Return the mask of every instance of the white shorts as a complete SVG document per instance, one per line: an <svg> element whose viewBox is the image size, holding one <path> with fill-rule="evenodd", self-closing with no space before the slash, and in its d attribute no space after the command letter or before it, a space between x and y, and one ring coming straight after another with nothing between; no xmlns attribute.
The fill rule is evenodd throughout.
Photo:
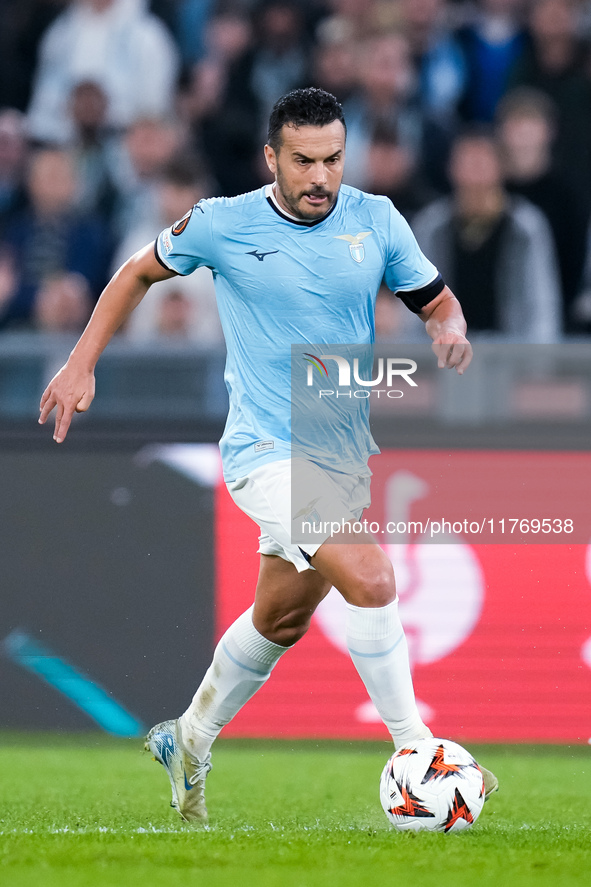
<svg viewBox="0 0 591 887"><path fill-rule="evenodd" d="M370 503L370 477L344 474L329 471L303 459L289 459L266 463L247 476L228 483L227 487L237 506L260 526L259 554L276 555L294 564L299 572L312 568L308 559L315 554L323 543L346 523L359 520L363 511Z"/></svg>

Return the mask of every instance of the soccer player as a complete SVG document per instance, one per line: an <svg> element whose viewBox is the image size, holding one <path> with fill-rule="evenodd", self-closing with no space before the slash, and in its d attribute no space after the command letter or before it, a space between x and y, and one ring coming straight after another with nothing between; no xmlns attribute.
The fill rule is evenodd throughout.
<svg viewBox="0 0 591 887"><path fill-rule="evenodd" d="M219 310L228 352L225 376L230 396L229 415L220 445L225 479L235 501L260 527L260 570L253 606L236 620L217 645L211 665L187 710L177 719L158 724L149 733L145 745L168 772L172 787L172 804L185 820L207 821L204 791L212 744L220 731L269 677L280 657L306 633L316 607L334 584L348 605L347 637L351 657L396 746L431 735L416 707L405 637L398 613L395 581L391 562L370 534L349 527L307 543L292 543L291 465L297 460L303 488L314 493L302 510L325 518L358 519L369 502L368 456L376 450L367 426L367 410L347 411L347 429L329 429L308 452L291 459L291 344L336 343L370 345L374 336L374 301L382 280L424 321L440 366L464 372L472 357L461 307L432 264L422 255L410 230L388 199L342 185L346 130L341 106L331 94L312 88L290 92L276 103L271 113L265 157L275 184L236 197L201 200L186 216L129 259L108 283L86 328L67 362L46 388L41 401L41 424L56 407L54 440L64 441L74 412L87 410L94 396L94 366L109 340L154 282L206 265L213 269ZM497 789L496 777L484 770L486 795Z"/></svg>

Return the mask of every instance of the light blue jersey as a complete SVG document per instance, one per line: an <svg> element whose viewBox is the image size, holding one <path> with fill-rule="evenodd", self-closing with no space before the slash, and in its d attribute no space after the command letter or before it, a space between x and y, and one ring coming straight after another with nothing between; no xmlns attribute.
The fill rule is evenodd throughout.
<svg viewBox="0 0 591 887"><path fill-rule="evenodd" d="M292 452L291 421L292 393L291 381L292 345L310 346L326 343L369 345L374 341L374 312L376 296L382 280L398 295L423 289L438 277L437 269L423 256L409 227L387 198L368 194L343 185L333 208L322 220L312 223L295 221L280 211L268 187L236 197L201 200L184 219L162 232L156 242L156 256L164 266L184 276L201 266L209 266L213 271L220 317L227 345L225 378L230 400L229 415L220 445L225 479L232 482L265 462L289 458ZM346 422L353 423L348 434L324 439L321 427L311 457L336 471L368 475L367 458L377 450L369 432L367 408L352 411Z"/></svg>

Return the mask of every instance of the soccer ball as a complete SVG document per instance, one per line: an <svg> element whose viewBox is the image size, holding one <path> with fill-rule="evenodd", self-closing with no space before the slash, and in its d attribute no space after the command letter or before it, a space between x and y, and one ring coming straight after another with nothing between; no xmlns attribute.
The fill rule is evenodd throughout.
<svg viewBox="0 0 591 887"><path fill-rule="evenodd" d="M409 743L396 751L386 764L380 780L380 799L386 816L399 831L414 831L457 832L470 827L476 821L483 807L485 796L483 775L476 761L463 747L449 740L430 738Z"/></svg>

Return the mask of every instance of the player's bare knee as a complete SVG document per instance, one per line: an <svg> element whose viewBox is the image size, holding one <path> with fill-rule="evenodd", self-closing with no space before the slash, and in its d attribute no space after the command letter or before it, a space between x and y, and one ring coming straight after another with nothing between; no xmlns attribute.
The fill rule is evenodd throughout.
<svg viewBox="0 0 591 887"><path fill-rule="evenodd" d="M275 634L274 642L282 646L288 647L292 646L303 637L307 630L308 626L301 628L283 626L278 628Z"/></svg>
<svg viewBox="0 0 591 887"><path fill-rule="evenodd" d="M296 611L286 615L277 621L276 626L276 634L279 639L275 642L285 646L290 646L294 644L304 636L310 625L311 614L307 612Z"/></svg>
<svg viewBox="0 0 591 887"><path fill-rule="evenodd" d="M282 646L291 646L301 639L307 631L310 625L311 613L299 611L293 611L277 616L268 618L263 626L262 624L258 629L267 639Z"/></svg>
<svg viewBox="0 0 591 887"><path fill-rule="evenodd" d="M349 594L345 596L348 602L356 606L374 608L386 606L396 599L396 588L393 570L389 564L367 572L362 572L352 583Z"/></svg>

